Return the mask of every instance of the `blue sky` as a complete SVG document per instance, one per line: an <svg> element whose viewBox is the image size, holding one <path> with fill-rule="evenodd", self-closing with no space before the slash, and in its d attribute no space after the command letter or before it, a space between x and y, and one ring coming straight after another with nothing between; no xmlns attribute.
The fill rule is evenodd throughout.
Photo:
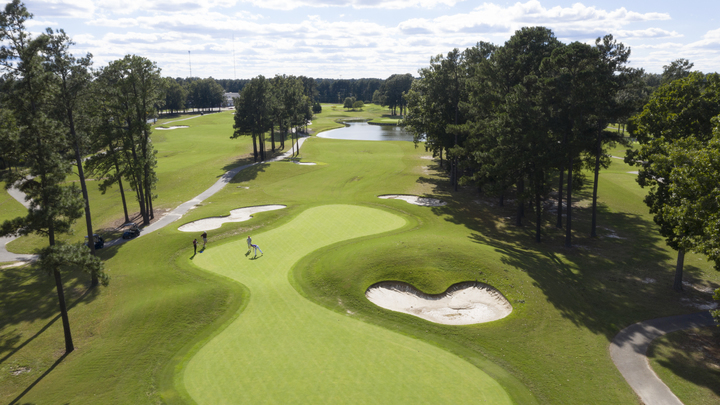
<svg viewBox="0 0 720 405"><path fill-rule="evenodd" d="M329 78L387 77L395 73L417 73L418 69L428 65L430 57L456 48L465 49L481 40L502 45L519 27L541 25L552 29L560 40L566 43L577 41L592 43L596 37L610 34L632 49L630 66L644 68L650 72L661 72L663 66L678 58L689 59L698 71L715 72L720 64L720 1L592 1L578 2L531 0L520 2L501 1L487 2L467 0L79 0L26 0L25 5L34 16L27 29L37 33L47 27L64 29L76 43L72 51L77 55L92 52L97 68L128 54L136 54L157 62L164 76L181 77L193 76L223 78L249 78L259 75L287 74Z"/></svg>

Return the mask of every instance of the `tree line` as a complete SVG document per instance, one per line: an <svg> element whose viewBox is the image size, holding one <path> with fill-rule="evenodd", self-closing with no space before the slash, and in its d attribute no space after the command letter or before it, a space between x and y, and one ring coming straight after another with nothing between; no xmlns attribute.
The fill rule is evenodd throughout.
<svg viewBox="0 0 720 405"><path fill-rule="evenodd" d="M253 141L253 153L255 161L266 161L266 133L270 132L271 149L273 153L276 149L276 140L282 150L285 146L284 141L290 135L293 148L297 143L297 137L302 128L307 126L307 122L312 119L313 113L322 111L319 103L313 101L313 88L311 79L301 77L281 75L268 79L261 75L250 80L235 99L234 133L231 138L236 138L240 136L251 136ZM293 155L299 154L299 150L293 149Z"/></svg>
<svg viewBox="0 0 720 405"><path fill-rule="evenodd" d="M2 79L0 90L0 154L7 168L0 172L0 178L7 188L16 187L27 196L30 206L26 216L4 221L0 227L1 236L37 234L48 238L48 246L39 252L38 266L54 276L64 331L66 352L74 350L63 290L61 270L81 269L91 274L91 286L108 283L101 260L95 256L93 231L86 180L88 173L101 180L100 187L102 191L118 183L125 213L125 219L129 221L123 181L134 192L144 223L148 224L153 217L154 191L157 179L155 151L151 141L149 119L154 117L165 96L160 70L155 63L139 56L129 55L98 69L92 69L92 54L76 57L68 51L73 43L63 30L48 29L35 37L27 33L26 24L33 17L19 0L13 0L0 14L0 68ZM58 235L69 233L73 223L85 214L88 244L69 244L58 241ZM78 175L80 187L68 181L69 175Z"/></svg>
<svg viewBox="0 0 720 405"><path fill-rule="evenodd" d="M674 289L682 291L682 268L685 250L704 254L720 268L720 195L716 187L720 177L720 75L690 72L693 64L681 58L665 66L661 75L627 67L630 50L609 35L597 39L593 45L576 42L564 44L557 40L552 31L543 27L526 27L518 30L503 46L482 42L462 52L456 49L447 54L433 57L405 96L408 112L404 122L417 141L425 141L425 147L439 158L456 192L459 184L470 185L488 195L497 196L502 204L505 195L512 193L516 196L515 224L521 226L527 210L535 214L535 240L540 243L542 235L542 214L553 199L556 212L555 228L565 228L565 246L572 247L573 193L587 183L592 183L592 218L589 234L595 238L597 225L597 191L599 171L609 165L608 147L616 143L627 145L628 139L617 132L606 129L610 123L628 123L628 134L640 143L639 150L628 149L625 162L639 166L638 184L651 188L645 201L669 246L678 251Z"/></svg>

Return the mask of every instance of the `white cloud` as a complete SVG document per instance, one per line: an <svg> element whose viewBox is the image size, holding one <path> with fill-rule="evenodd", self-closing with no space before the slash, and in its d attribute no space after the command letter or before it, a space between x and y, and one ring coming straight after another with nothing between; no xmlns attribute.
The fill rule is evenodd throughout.
<svg viewBox="0 0 720 405"><path fill-rule="evenodd" d="M240 0L260 8L280 10L293 10L302 7L314 7L318 8L335 7L351 7L355 9L375 8L386 9L427 8L433 8L440 5L447 6L452 6L464 0Z"/></svg>
<svg viewBox="0 0 720 405"><path fill-rule="evenodd" d="M668 31L663 29L657 28L650 28L642 30L622 30L616 31L618 38L654 38L678 38L684 36L675 31Z"/></svg>

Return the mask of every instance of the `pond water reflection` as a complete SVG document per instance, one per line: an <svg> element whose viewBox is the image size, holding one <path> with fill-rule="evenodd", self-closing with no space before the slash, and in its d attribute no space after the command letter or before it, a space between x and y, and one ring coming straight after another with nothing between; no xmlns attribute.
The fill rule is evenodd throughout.
<svg viewBox="0 0 720 405"><path fill-rule="evenodd" d="M317 135L318 137L334 139L355 140L384 141L413 141L413 135L399 126L389 126L371 125L366 122L348 122L345 127L331 130L323 132Z"/></svg>

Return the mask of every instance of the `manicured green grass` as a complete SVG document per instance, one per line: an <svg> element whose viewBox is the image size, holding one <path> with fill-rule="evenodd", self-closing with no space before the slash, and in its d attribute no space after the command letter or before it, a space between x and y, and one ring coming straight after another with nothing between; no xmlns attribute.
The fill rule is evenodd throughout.
<svg viewBox="0 0 720 405"><path fill-rule="evenodd" d="M19 216L27 215L27 209L19 202L12 197L5 189L5 183L0 181L0 223L6 220L9 220Z"/></svg>
<svg viewBox="0 0 720 405"><path fill-rule="evenodd" d="M432 345L356 320L349 314L337 314L314 304L296 293L288 281L288 270L303 256L318 249L342 241L401 228L406 222L402 217L377 209L348 205L326 205L308 209L288 223L271 231L254 235L253 241L261 246L265 254L256 259L246 254L246 244L242 239L213 248L195 258L196 265L237 281L249 288L251 297L248 306L236 320L204 346L189 362L183 374L183 381L191 397L199 404L233 403L367 403L372 402L401 403L438 403L450 398L459 403L479 401L499 404L510 402L503 389L485 373L462 359Z"/></svg>
<svg viewBox="0 0 720 405"><path fill-rule="evenodd" d="M666 335L654 341L648 351L648 356L651 367L671 389L685 405L715 404L720 403L720 329L713 327L708 328L674 332Z"/></svg>
<svg viewBox="0 0 720 405"><path fill-rule="evenodd" d="M512 195L501 208L495 197L479 196L472 187L453 193L434 161L420 158L428 153L408 142L369 142L311 138L303 145L302 160L322 162L317 166L301 166L286 162L258 165L240 173L230 185L171 226L114 249L101 250L112 278L111 284L82 295L89 279L84 275L68 276L70 315L78 349L51 368L62 352L62 331L59 325L52 279L24 270L0 271L0 308L14 316L0 320L1 398L8 403L26 391L19 403L179 403L205 389L191 380L206 354L223 364L226 345L241 356L291 353L292 348L272 345L251 352L230 341L216 352L211 345L226 340L236 321L245 326L235 339L257 343L268 327L283 330L298 322L299 336L308 337L315 326L338 322L347 330L372 331L371 337L387 336L389 340L420 351L411 361L428 366L421 353L445 359L449 352L458 369L474 365L469 373L494 379L515 403L613 403L637 403L636 397L612 363L607 350L610 340L623 327L641 320L696 311L681 304L681 298L708 299L707 295L690 288L682 295L671 290L675 253L666 247L641 199L645 192L636 185L631 167L616 159L600 177L598 238L589 238L589 191L581 191L574 212L574 249L563 248L564 230L555 230L552 212L545 216L543 243L535 244L530 214L522 227L514 226ZM458 281L479 280L495 286L511 301L514 313L502 320L480 325L446 326L378 308L363 297L367 286L382 280L406 281L429 293L441 292ZM196 219L226 214L230 209L261 204L287 204L287 209L258 214L248 222L227 224L210 233L209 249L190 261L192 235L176 231L177 226ZM357 231L362 237L349 240L332 227L314 230L307 222L321 223L329 213L309 222L304 215L323 212L323 206L346 204L389 218L378 226L372 213ZM264 325L251 315L254 306L276 293L285 297L298 319ZM718 286L720 277L701 256L686 256L686 281L705 287ZM446 207L418 207L399 200L379 200L376 195L391 193L430 195L448 202ZM267 254L256 262L244 259L245 239L249 233ZM372 350L364 367L355 371L357 385L373 381L372 368L379 363ZM247 395L256 395L271 386L297 388L298 381L270 380L257 381ZM300 261L266 268L277 248ZM314 353L341 345L319 332ZM325 380L329 388L336 382L352 391L344 373L338 372ZM220 163L207 163L212 168L197 177L210 185ZM443 392L426 374L424 392ZM199 269L199 265L232 275L243 283ZM315 246L312 235L340 235ZM395 217L404 219L406 225L386 233ZM292 334L267 337L281 343L291 342ZM219 371L212 375L219 385L230 384ZM286 314L267 312L269 319L289 319ZM352 399L327 397L328 401L358 403ZM318 305L297 302L297 293ZM291 402L288 392L271 392ZM448 395L443 402L467 402ZM259 365L231 364L239 369ZM414 393L400 384L398 392ZM12 375L25 366L31 371ZM362 352L353 345L347 352ZM657 282L642 283L648 276Z"/></svg>
<svg viewBox="0 0 720 405"><path fill-rule="evenodd" d="M229 169L252 162L252 141L249 136L231 140L233 116L231 111L224 111L220 113L209 114L182 122L187 128L153 132L153 142L157 152L158 165L156 171L159 179L156 190L157 196L154 202L154 208L160 212L174 208L180 204L195 197L209 187ZM117 185L103 196L98 190L96 181L88 181L90 205L95 230L106 228L111 224L124 217ZM47 245L47 238L33 235L17 239L7 245L10 251L18 253L31 253L36 249ZM86 234L86 226L83 218L75 223L72 235L60 235L58 239L72 242L83 241ZM139 211L134 192L130 190L129 184L125 183L125 192L130 215ZM78 186L77 177L69 177L68 181L75 181Z"/></svg>

